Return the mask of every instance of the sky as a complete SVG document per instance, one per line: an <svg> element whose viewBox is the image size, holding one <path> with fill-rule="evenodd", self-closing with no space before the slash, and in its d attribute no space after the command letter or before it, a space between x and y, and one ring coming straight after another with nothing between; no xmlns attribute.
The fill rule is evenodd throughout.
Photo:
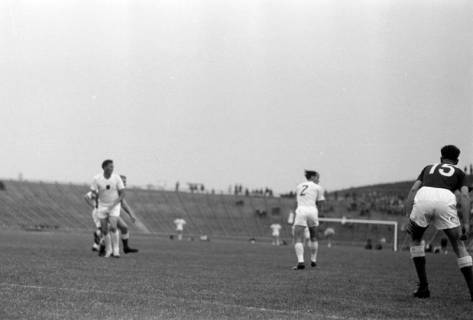
<svg viewBox="0 0 473 320"><path fill-rule="evenodd" d="M303 169L315 169L321 173L321 184L329 190L361 185L414 179L425 164L438 161L440 146L454 143L462 150L460 166L473 162L473 1L352 0L232 0L129 0L5 0L0 2L0 135L1 139L0 178L16 178L22 172L24 179L87 183L99 172L102 159L113 158L118 172L126 174L131 185L161 184L171 189L176 181L203 183L210 189L226 190L230 184L240 183L251 188L268 186L279 192L287 192L303 180Z"/></svg>

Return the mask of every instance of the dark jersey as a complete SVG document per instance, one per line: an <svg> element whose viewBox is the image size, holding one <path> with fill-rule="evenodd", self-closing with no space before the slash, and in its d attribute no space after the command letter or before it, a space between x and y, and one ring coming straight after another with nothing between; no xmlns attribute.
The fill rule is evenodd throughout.
<svg viewBox="0 0 473 320"><path fill-rule="evenodd" d="M444 163L442 164L434 164L426 166L422 171L417 179L423 183L423 186L430 187L447 189L453 192L460 189L466 185L465 173L460 169L453 165Z"/></svg>

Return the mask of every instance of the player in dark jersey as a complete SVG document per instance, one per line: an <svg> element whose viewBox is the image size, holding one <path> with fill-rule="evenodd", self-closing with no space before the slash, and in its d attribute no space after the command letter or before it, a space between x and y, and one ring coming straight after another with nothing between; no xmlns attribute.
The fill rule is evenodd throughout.
<svg viewBox="0 0 473 320"><path fill-rule="evenodd" d="M457 263L467 283L472 301L473 301L473 285L472 258L468 253L464 243L469 232L469 225L470 204L468 188L466 184L465 173L460 169L456 167L460 151L456 146L448 145L441 148L441 163L428 165L422 171L412 187L406 201L406 211L410 216L410 220L407 230L410 234L412 239L410 250L419 281L418 287L413 296L420 298L428 298L430 295L425 268L425 248L421 244L423 234L431 223L439 230L443 230L447 236L457 257ZM460 197L463 220L463 236L456 206L457 202L456 196Z"/></svg>

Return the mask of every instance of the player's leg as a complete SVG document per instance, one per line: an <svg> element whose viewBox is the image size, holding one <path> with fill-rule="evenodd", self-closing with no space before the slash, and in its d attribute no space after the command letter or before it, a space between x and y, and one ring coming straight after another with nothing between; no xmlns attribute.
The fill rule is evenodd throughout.
<svg viewBox="0 0 473 320"><path fill-rule="evenodd" d="M431 295L428 288L428 284L426 270L425 247L421 243L425 231L429 225L429 222L426 217L431 217L434 210L430 202L415 202L413 209L411 213L409 223L407 227L407 232L411 235L410 250L411 257L419 280L417 291L414 294L415 297L422 298L427 298Z"/></svg>
<svg viewBox="0 0 473 320"><path fill-rule="evenodd" d="M118 217L117 224L117 228L120 230L122 243L123 245L123 250L125 254L138 252L138 249L136 249L129 247L129 232L128 227L125 221L120 217Z"/></svg>
<svg viewBox="0 0 473 320"><path fill-rule="evenodd" d="M294 243L295 241L294 247L297 258L297 265L292 269L296 270L305 269L304 258L304 247L303 243L304 239L304 231L307 225L306 215L304 211L300 209L297 209L295 218L294 223Z"/></svg>
<svg viewBox="0 0 473 320"><path fill-rule="evenodd" d="M108 258L111 255L112 251L111 242L111 238L109 232L109 227L108 218L104 218L100 217L101 230L102 236L102 240L105 251L104 256ZM102 255L102 251L99 251L99 255Z"/></svg>
<svg viewBox="0 0 473 320"><path fill-rule="evenodd" d="M305 226L295 225L294 228L294 243L295 241L294 247L297 259L297 265L292 269L298 270L303 269L305 268L304 259L304 244L303 246L304 232Z"/></svg>
<svg viewBox="0 0 473 320"><path fill-rule="evenodd" d="M310 236L310 240L308 245L310 250L311 256L310 255L311 265L312 267L316 267L317 263L318 245L317 232L317 228L316 226L312 226L308 228L309 230Z"/></svg>
<svg viewBox="0 0 473 320"><path fill-rule="evenodd" d="M318 219L318 213L316 209L314 211L309 213L307 216L307 223L309 234L309 238L308 245L310 249L311 255L311 266L314 267L317 265L318 241L317 236L317 228L319 224Z"/></svg>
<svg viewBox="0 0 473 320"><path fill-rule="evenodd" d="M452 229L445 229L444 231L448 238L452 246L453 250L457 256L457 262L458 266L464 277L470 292L470 296L473 302L473 272L472 268L473 264L472 261L472 257L470 256L464 243L460 238L460 226Z"/></svg>
<svg viewBox="0 0 473 320"><path fill-rule="evenodd" d="M97 215L97 211L95 208L92 212L92 216L96 229L93 234L94 239L92 249L92 251L99 251L100 247L101 237L101 225L100 220Z"/></svg>
<svg viewBox="0 0 473 320"><path fill-rule="evenodd" d="M177 230L178 240L182 240L183 236L183 230L181 229L179 229Z"/></svg>
<svg viewBox="0 0 473 320"><path fill-rule="evenodd" d="M426 298L430 296L430 291L429 293L426 270L425 247L421 243L424 232L428 228L417 225L414 221L410 220L408 227L408 233L410 233L411 237L410 252L412 260L414 264L419 281L418 288L414 295L415 297L422 298Z"/></svg>
<svg viewBox="0 0 473 320"><path fill-rule="evenodd" d="M473 301L473 289L472 258L469 254L465 245L464 241L461 240L461 227L456 208L456 201L454 200L449 202L445 200L444 205L439 205L438 214L435 224L436 228L444 231L448 238L457 257L457 264L463 275L468 286L471 298Z"/></svg>
<svg viewBox="0 0 473 320"><path fill-rule="evenodd" d="M276 237L276 246L280 246L281 241L280 240L280 236L279 233Z"/></svg>
<svg viewBox="0 0 473 320"><path fill-rule="evenodd" d="M309 247L310 245L310 232L308 227L305 227L304 232L304 242L305 246Z"/></svg>
<svg viewBox="0 0 473 320"><path fill-rule="evenodd" d="M112 214L109 218L110 228L111 243L112 249L112 257L118 258L120 257L119 248L119 235L117 225L118 216L112 216Z"/></svg>

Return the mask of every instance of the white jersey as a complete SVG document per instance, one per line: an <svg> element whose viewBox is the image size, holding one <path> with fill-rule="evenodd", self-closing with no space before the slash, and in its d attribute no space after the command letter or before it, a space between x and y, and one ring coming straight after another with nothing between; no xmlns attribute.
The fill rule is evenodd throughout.
<svg viewBox="0 0 473 320"><path fill-rule="evenodd" d="M108 180L103 175L103 174L99 174L95 176L91 185L91 190L98 194L98 200L99 206L104 207L109 206L120 197L118 191L125 189L124 185L122 180L118 174L112 174Z"/></svg>
<svg viewBox="0 0 473 320"><path fill-rule="evenodd" d="M324 191L322 187L312 181L307 181L298 185L296 189L297 197L297 207L316 207L316 202L325 200L324 195Z"/></svg>
<svg viewBox="0 0 473 320"><path fill-rule="evenodd" d="M280 224L276 223L274 225L273 223L270 227L272 231L272 235L275 236L279 236L280 231L282 228L282 226Z"/></svg>
<svg viewBox="0 0 473 320"><path fill-rule="evenodd" d="M186 223L187 222L183 219L179 218L174 220L174 224L176 225L176 230L181 231L182 231L184 226Z"/></svg>

